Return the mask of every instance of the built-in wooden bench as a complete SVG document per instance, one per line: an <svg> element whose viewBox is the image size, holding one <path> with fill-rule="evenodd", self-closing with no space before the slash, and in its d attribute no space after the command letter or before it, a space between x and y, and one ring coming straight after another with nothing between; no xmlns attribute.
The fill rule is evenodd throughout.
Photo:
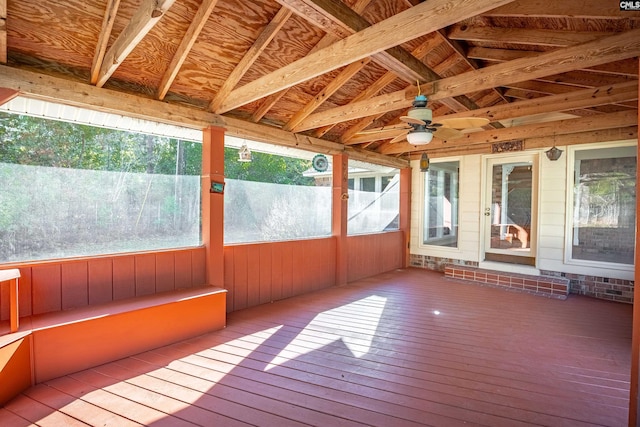
<svg viewBox="0 0 640 427"><path fill-rule="evenodd" d="M226 289L209 286L166 292L65 311L55 312L20 318L20 331L0 337L0 383L3 390L0 394L0 405L23 390L27 386L71 373L223 328L226 323ZM10 389L4 386L12 383Z"/></svg>
<svg viewBox="0 0 640 427"><path fill-rule="evenodd" d="M561 299L566 299L569 293L570 286L570 282L567 278L536 275L531 275L482 269L475 267L450 264L445 267L445 277L459 279L487 285L494 286L523 291L540 295Z"/></svg>
<svg viewBox="0 0 640 427"><path fill-rule="evenodd" d="M0 270L0 283L5 282L9 282L9 289L10 298L9 296L10 316L10 332L17 332L19 327L19 320L18 287L18 281L21 275L20 270L18 269L9 269L5 270Z"/></svg>

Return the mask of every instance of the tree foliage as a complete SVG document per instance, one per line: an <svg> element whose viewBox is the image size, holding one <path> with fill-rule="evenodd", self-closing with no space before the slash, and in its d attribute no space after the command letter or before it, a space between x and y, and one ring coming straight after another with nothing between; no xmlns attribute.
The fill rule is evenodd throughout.
<svg viewBox="0 0 640 427"><path fill-rule="evenodd" d="M252 152L252 162L238 162L238 150L233 148L225 148L225 176L228 178L241 180L296 185L314 185L314 179L310 177L304 177L302 173L311 167L311 161L293 158L273 155L257 152Z"/></svg>
<svg viewBox="0 0 640 427"><path fill-rule="evenodd" d="M0 162L25 165L65 168L148 173L170 175L201 175L202 152L200 143L171 138L104 128L22 115L0 113ZM225 148L225 176L232 179L298 185L314 185L312 178L302 176L303 172L311 167L310 161L255 152L251 163L238 162L238 149Z"/></svg>
<svg viewBox="0 0 640 427"><path fill-rule="evenodd" d="M143 134L14 114L0 113L0 162L7 163L64 168L133 172L143 172L170 175L199 175L201 170L201 144L188 141L182 141L171 138Z"/></svg>

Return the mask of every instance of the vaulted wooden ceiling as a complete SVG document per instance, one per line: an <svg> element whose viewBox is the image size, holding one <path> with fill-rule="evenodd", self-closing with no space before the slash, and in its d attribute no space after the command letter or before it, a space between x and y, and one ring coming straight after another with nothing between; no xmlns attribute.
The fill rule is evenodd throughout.
<svg viewBox="0 0 640 427"><path fill-rule="evenodd" d="M0 87L18 90L26 95L193 126L212 124L226 127L231 134L326 152L347 151L356 157L394 164L424 150L434 155L492 152L492 143L523 139L527 148L565 144L637 138L638 58L640 54L640 12L619 10L619 1L401 0L0 0L0 62ZM388 141L398 133L392 126L406 113L418 91L428 96L435 122L444 117L485 117L491 121L487 126L466 132L462 138L446 141L436 138L426 147Z"/></svg>

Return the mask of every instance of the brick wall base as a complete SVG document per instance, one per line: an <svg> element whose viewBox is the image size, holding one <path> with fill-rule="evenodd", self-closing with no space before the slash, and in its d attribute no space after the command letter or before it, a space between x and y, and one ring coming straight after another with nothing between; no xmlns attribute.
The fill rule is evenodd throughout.
<svg viewBox="0 0 640 427"><path fill-rule="evenodd" d="M488 285L506 287L514 289L520 289L520 279L538 281L540 277L544 277L541 288L543 294L549 294L554 297L560 294L565 296L569 293L581 295L618 302L633 303L633 292L634 284L633 280L627 280L566 273L542 270L540 276L531 276L493 271L482 270L478 268L478 262L460 260L448 258L411 254L410 265L414 267L423 268L442 272L449 277L453 277ZM553 279L561 279L561 283L567 283L567 292L560 288L553 290ZM539 293L538 289L534 291L532 281L526 284L531 289L525 288L523 281L521 290ZM448 275L446 271L447 267L452 267ZM551 287L546 284L545 280L550 281ZM469 270L461 267L471 267ZM505 285L508 279L509 286ZM512 280L516 287L512 286ZM494 280L494 276L499 278ZM551 293L547 292L551 288ZM465 275L469 277L460 277Z"/></svg>
<svg viewBox="0 0 640 427"><path fill-rule="evenodd" d="M521 291L538 295L561 299L565 299L569 293L569 279L559 277L528 275L515 273L487 270L474 267L455 265L449 265L445 267L445 277L454 278L506 289Z"/></svg>
<svg viewBox="0 0 640 427"><path fill-rule="evenodd" d="M634 281L630 280L618 279L603 277L547 271L541 271L541 273L550 276L567 278L570 282L570 292L574 294L584 295L596 298L619 302L629 303L633 304L634 286Z"/></svg>

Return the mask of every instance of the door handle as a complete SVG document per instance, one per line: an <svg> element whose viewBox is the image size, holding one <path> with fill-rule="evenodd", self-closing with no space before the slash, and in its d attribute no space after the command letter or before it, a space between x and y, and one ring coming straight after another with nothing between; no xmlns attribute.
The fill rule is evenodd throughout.
<svg viewBox="0 0 640 427"><path fill-rule="evenodd" d="M486 216L490 216L491 214L491 208L485 208L484 215Z"/></svg>

